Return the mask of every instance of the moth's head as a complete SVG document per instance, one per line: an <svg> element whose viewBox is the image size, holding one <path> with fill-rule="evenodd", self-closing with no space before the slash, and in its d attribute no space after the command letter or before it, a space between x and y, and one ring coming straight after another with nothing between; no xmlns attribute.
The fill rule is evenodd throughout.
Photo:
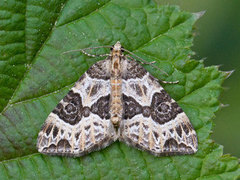
<svg viewBox="0 0 240 180"><path fill-rule="evenodd" d="M118 40L114 46L113 45L113 50L117 51L121 50L121 44Z"/></svg>
<svg viewBox="0 0 240 180"><path fill-rule="evenodd" d="M123 51L122 48L121 44L118 40L114 46L113 44L113 47L111 49L112 54L114 54L121 55Z"/></svg>

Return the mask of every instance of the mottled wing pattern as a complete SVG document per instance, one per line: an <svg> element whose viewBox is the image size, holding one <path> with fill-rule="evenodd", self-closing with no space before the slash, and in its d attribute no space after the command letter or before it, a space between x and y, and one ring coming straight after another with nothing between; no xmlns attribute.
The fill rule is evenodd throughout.
<svg viewBox="0 0 240 180"><path fill-rule="evenodd" d="M101 149L107 146L116 140L117 136L114 128L110 120L109 106L110 94L111 90L110 83L110 59L105 59L107 60L97 62L77 81L75 85L70 91L60 102L54 110L50 114L46 120L38 136L37 145L38 151L45 154L69 156L81 156L87 153Z"/></svg>
<svg viewBox="0 0 240 180"><path fill-rule="evenodd" d="M141 66L134 61L130 61L126 59L122 63L123 72L122 76L123 108L124 109L123 118L120 125L120 141L126 142L128 145L136 147L141 150L149 151L151 153L158 156L164 155L187 154L191 154L197 152L197 136L188 118L181 108L166 92L160 85L157 79L152 76Z"/></svg>

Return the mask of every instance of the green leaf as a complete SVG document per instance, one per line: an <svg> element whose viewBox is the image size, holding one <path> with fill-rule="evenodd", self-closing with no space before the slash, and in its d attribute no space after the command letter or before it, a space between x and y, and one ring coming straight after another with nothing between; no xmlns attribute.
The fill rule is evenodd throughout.
<svg viewBox="0 0 240 180"><path fill-rule="evenodd" d="M203 62L194 60L189 57L194 54L191 49L193 38L193 26L200 14L194 14L182 11L174 6L157 6L153 1L123 0L88 0L50 1L46 0L36 1L32 0L24 1L0 1L0 93L0 179L101 179L230 179L237 179L240 175L240 170L238 160L230 155L223 155L223 148L213 142L210 138L213 122L214 114L220 107L219 96L222 90L221 85L230 73L219 71L217 67L204 67ZM170 74L167 76L149 66L144 67L156 77L162 80L174 81L179 80L178 84L164 86L168 93L177 101L187 114L197 132L199 143L199 151L193 155L164 157L156 157L129 147L122 143L117 142L105 149L80 158L51 157L37 153L36 142L38 131L48 115L73 84L97 59L90 58L80 53L62 54L63 52L74 49L114 44L118 39L125 47L148 61L156 61L156 66ZM94 51L98 53L103 53L109 51L105 49Z"/></svg>

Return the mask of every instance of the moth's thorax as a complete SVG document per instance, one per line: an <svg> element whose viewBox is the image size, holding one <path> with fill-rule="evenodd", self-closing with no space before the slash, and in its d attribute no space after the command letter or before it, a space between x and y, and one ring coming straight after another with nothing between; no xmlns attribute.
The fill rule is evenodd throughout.
<svg viewBox="0 0 240 180"><path fill-rule="evenodd" d="M119 56L116 54L115 53L113 57L112 55L111 64L111 76L112 76L116 77L121 75L121 56Z"/></svg>
<svg viewBox="0 0 240 180"><path fill-rule="evenodd" d="M122 53L121 50L121 46L119 42L117 42L114 46L111 52L111 76L110 80L111 82L111 97L110 108L111 120L114 126L117 127L119 126L119 123L122 118L123 107L122 106L122 80L121 75L122 71L121 62Z"/></svg>

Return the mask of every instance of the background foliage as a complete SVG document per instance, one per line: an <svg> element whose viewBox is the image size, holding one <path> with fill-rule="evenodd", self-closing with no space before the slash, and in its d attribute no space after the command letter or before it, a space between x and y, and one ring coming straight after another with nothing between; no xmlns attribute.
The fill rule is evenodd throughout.
<svg viewBox="0 0 240 180"><path fill-rule="evenodd" d="M221 65L220 69L225 70L234 70L234 72L228 80L224 84L224 92L221 97L221 102L228 105L216 114L214 121L216 125L213 132L213 139L219 143L224 145L224 152L233 154L240 158L240 143L239 143L240 132L237 127L240 127L239 114L240 106L239 108L240 96L240 55L239 51L240 43L240 20L240 13L239 9L240 5L240 1L236 0L227 1L223 0L214 0L210 1L206 0L199 1L189 0L174 1L170 0L173 4L178 4L183 8L192 12L197 12L202 10L206 10L206 12L197 25L198 31L193 49L197 52L197 57L206 57L205 64L208 65Z"/></svg>
<svg viewBox="0 0 240 180"><path fill-rule="evenodd" d="M224 152L233 154L240 158L240 143L235 143L239 141L240 133L239 129L240 125L239 117L240 87L240 55L239 51L240 43L240 13L239 9L240 5L240 1L236 0L224 1L226 0L203 0L199 1L191 0L159 0L158 4L177 4L182 8L191 12L198 12L206 9L206 12L196 25L197 29L197 35L195 39L193 48L196 53L196 57L205 59L204 62L207 65L220 65L222 70L235 70L231 76L224 84L224 92L221 96L221 102L225 105L216 115L214 121L216 125L213 132L213 139L224 146Z"/></svg>
<svg viewBox="0 0 240 180"><path fill-rule="evenodd" d="M194 54L190 49L193 40L192 33L192 27L201 14L193 14L181 11L176 6L157 6L151 1L107 1L84 0L54 1L30 1L0 1L0 48L1 52L0 57L0 86L0 111L0 179L45 179L50 177L54 179L90 179L97 178L112 179L116 178L145 179L153 178L161 179L236 179L240 174L239 164L237 159L228 155L222 155L222 147L216 144L209 138L213 125L211 120L220 106L218 96L222 90L221 85L230 72L222 72L215 66L204 68L203 62L190 59ZM38 153L35 148L37 135L41 125L59 100L66 94L68 90L84 71L97 60L85 56L80 53L75 53L65 56L61 53L68 50L94 46L114 44L117 40L121 40L125 48L131 50L148 61L156 60L156 65L170 74L168 78L150 67L145 66L154 76L160 79L172 81L179 80L179 84L164 86L171 96L177 100L189 117L198 134L199 144L199 151L194 155L189 156L155 157L145 152L141 152L118 142L103 150L80 158L66 158L45 156ZM103 53L103 49L95 53Z"/></svg>

